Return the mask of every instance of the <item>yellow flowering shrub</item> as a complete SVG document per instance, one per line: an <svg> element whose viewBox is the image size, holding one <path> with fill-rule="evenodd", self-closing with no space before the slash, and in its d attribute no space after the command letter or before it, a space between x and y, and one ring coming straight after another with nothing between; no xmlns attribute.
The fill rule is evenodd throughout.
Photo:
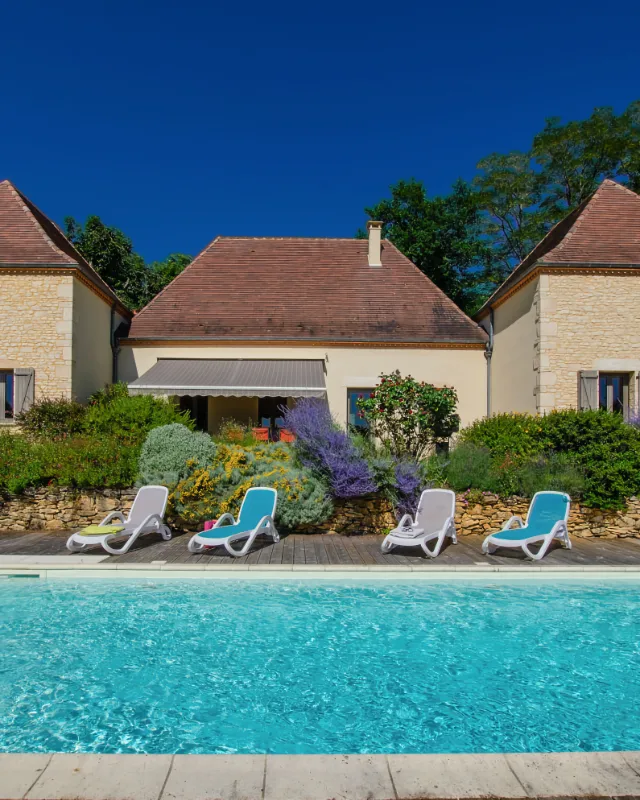
<svg viewBox="0 0 640 800"><path fill-rule="evenodd" d="M308 470L297 468L293 465L292 450L288 445L260 443L247 447L231 444L218 446L214 463L206 467L197 469L188 477L180 481L170 495L171 508L188 523L198 523L206 519L215 519L228 512L237 517L244 495L248 489L255 486L268 486L278 489L276 523L285 528L292 528L302 524L315 524L325 521L333 511L332 502L324 485Z"/></svg>

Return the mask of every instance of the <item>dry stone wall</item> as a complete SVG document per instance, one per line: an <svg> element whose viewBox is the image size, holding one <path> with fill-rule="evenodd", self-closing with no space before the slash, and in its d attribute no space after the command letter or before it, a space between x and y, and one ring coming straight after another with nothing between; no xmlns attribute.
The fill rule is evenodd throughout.
<svg viewBox="0 0 640 800"><path fill-rule="evenodd" d="M41 488L16 496L0 497L0 531L47 530L74 530L101 521L109 512L117 509L129 511L135 495L135 489L80 491L61 488ZM385 498L371 497L337 501L333 517L323 525L299 527L295 532L352 535L385 533L396 524L392 506ZM529 501L522 498L502 499L492 495L484 495L479 502L471 502L462 494L456 500L456 527L459 535L485 535L498 529L513 515L525 517ZM611 538L640 537L640 500L632 498L624 512L604 512L572 504L569 526L570 535L581 538ZM168 522L174 531L196 529L169 515Z"/></svg>

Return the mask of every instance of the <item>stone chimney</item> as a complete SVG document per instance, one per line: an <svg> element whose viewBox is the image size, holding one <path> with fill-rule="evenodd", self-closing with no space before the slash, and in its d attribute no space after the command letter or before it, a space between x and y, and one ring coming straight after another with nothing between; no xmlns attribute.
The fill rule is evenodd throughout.
<svg viewBox="0 0 640 800"><path fill-rule="evenodd" d="M371 220L367 222L368 240L368 260L369 266L376 267L381 267L381 236L383 223L380 221L373 221Z"/></svg>

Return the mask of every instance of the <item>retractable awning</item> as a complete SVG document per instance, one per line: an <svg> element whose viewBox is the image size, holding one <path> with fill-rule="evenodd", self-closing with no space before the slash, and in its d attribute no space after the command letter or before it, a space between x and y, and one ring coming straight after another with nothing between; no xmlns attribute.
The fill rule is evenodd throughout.
<svg viewBox="0 0 640 800"><path fill-rule="evenodd" d="M140 394L190 396L281 397L325 397L326 391L323 360L292 360L196 359L161 359L144 374L129 384L129 394Z"/></svg>

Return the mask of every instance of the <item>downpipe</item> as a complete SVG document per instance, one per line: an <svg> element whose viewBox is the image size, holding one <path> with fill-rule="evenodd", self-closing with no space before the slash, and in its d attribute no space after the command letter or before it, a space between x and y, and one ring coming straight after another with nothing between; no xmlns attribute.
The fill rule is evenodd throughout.
<svg viewBox="0 0 640 800"><path fill-rule="evenodd" d="M490 309L489 316L489 328L488 332L489 336L489 340L486 345L485 350L485 357L487 365L487 374L486 385L487 389L486 404L486 416L490 417L492 413L492 374L491 367L494 343L494 313L493 309Z"/></svg>

